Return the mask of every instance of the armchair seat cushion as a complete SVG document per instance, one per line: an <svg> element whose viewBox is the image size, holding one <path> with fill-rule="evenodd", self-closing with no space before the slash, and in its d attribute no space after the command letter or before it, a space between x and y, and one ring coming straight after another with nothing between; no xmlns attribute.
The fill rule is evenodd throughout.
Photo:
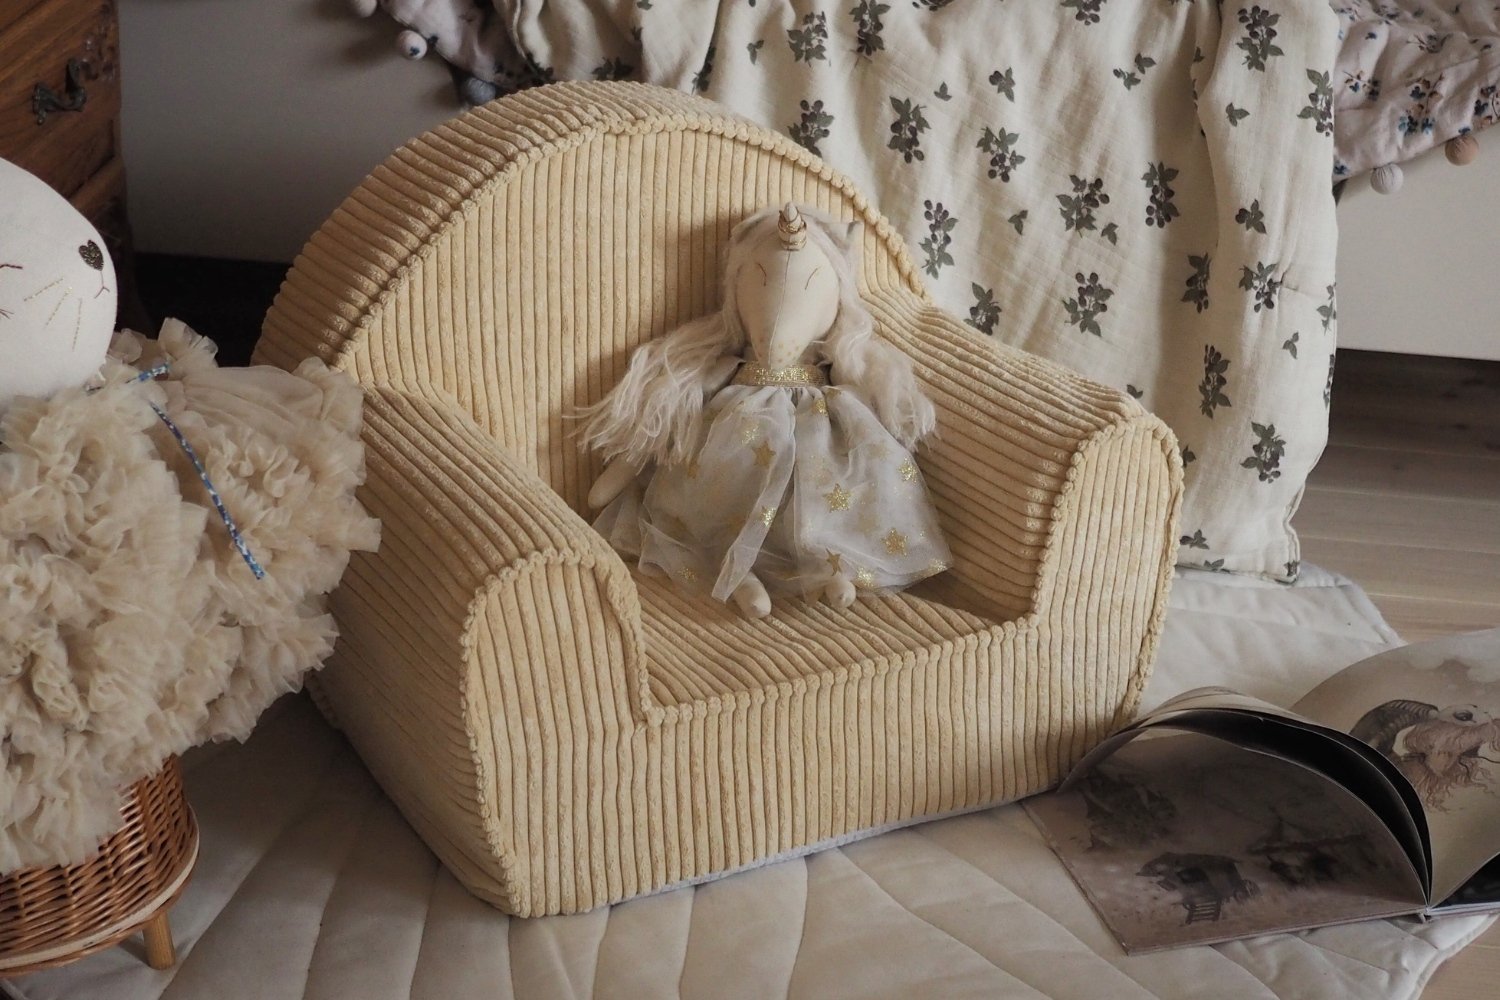
<svg viewBox="0 0 1500 1000"><path fill-rule="evenodd" d="M645 656L650 694L663 707L732 697L883 672L933 648L965 643L992 627L980 616L905 593L867 595L846 610L799 600L776 600L771 616L754 620L745 618L728 605L693 596L664 577L634 573L641 606Z"/></svg>

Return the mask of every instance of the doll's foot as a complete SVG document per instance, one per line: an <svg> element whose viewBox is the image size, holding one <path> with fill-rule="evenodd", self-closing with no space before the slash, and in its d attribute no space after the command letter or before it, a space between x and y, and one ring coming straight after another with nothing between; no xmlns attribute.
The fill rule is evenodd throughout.
<svg viewBox="0 0 1500 1000"><path fill-rule="evenodd" d="M827 584L823 590L822 596L824 601L831 606L843 609L852 605L856 596L856 591L851 581L843 577L834 577Z"/></svg>
<svg viewBox="0 0 1500 1000"><path fill-rule="evenodd" d="M749 575L733 592L732 597L744 616L755 619L766 617L771 611L771 600L763 584L753 575Z"/></svg>

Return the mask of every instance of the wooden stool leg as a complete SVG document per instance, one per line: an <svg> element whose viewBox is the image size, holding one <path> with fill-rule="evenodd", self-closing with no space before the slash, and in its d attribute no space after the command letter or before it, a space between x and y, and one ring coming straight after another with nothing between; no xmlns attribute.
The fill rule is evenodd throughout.
<svg viewBox="0 0 1500 1000"><path fill-rule="evenodd" d="M175 950L172 938L168 910L163 908L144 925L144 939L147 962L151 968L161 970L169 968L175 964Z"/></svg>

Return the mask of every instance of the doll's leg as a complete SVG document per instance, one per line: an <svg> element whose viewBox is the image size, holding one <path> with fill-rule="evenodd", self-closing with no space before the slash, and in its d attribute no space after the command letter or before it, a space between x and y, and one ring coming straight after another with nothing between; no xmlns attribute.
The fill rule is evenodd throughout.
<svg viewBox="0 0 1500 1000"><path fill-rule="evenodd" d="M831 578L822 591L822 599L830 605L839 608L848 608L856 598L856 591L852 582L841 574Z"/></svg>
<svg viewBox="0 0 1500 1000"><path fill-rule="evenodd" d="M765 585L752 573L747 575L740 585L733 591L732 596L741 613L750 618L762 618L768 615L771 609L771 601Z"/></svg>

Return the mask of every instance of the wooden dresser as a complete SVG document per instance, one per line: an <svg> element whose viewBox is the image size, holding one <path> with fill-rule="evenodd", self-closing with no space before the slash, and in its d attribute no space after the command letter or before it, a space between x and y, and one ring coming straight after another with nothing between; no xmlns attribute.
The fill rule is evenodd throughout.
<svg viewBox="0 0 1500 1000"><path fill-rule="evenodd" d="M140 323L125 197L125 176L119 126L121 102L118 33L115 0L0 0L0 156L35 174L70 200L103 234L118 271L122 320Z"/></svg>

